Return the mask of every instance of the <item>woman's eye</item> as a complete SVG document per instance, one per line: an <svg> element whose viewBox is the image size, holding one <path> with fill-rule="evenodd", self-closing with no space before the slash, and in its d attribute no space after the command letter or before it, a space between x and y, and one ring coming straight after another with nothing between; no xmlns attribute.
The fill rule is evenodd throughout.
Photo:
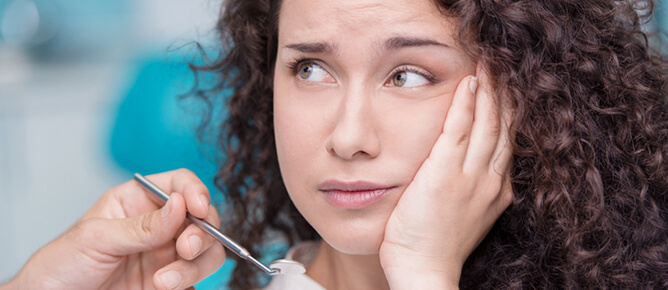
<svg viewBox="0 0 668 290"><path fill-rule="evenodd" d="M391 76L393 77L388 81L388 85L400 87L415 87L424 85L429 83L429 80L423 76L417 73L408 71L400 71Z"/></svg>
<svg viewBox="0 0 668 290"><path fill-rule="evenodd" d="M301 62L297 68L297 72L300 78L304 80L315 82L334 82L334 79L330 76L328 72L319 65L315 63L311 62Z"/></svg>

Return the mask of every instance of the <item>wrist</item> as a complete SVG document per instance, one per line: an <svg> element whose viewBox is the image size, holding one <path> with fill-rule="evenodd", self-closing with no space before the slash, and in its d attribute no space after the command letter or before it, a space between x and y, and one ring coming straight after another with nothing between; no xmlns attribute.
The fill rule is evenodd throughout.
<svg viewBox="0 0 668 290"><path fill-rule="evenodd" d="M396 244L389 243L381 245L380 255L381 265L382 266L391 289L458 289L463 263L460 259L452 258L451 254L440 252L434 255L428 255L406 247L396 246Z"/></svg>
<svg viewBox="0 0 668 290"><path fill-rule="evenodd" d="M451 273L446 273L442 271L430 271L414 270L412 271L396 269L394 270L386 271L386 276L391 289L396 290L401 290L405 289L409 290L418 289L445 289L450 290L459 289L458 285L459 279L451 278L452 277Z"/></svg>
<svg viewBox="0 0 668 290"><path fill-rule="evenodd" d="M391 289L397 290L402 289L459 289L458 285L461 273L461 267L448 267L446 263L431 263L427 261L415 259L404 259L403 263L396 263L391 266L384 267L385 274Z"/></svg>

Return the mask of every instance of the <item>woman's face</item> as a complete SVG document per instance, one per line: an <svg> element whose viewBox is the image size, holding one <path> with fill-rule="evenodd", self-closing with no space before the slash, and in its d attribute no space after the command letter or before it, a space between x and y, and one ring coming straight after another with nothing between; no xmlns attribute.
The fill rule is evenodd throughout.
<svg viewBox="0 0 668 290"><path fill-rule="evenodd" d="M325 0L284 0L280 10L278 30L278 48L274 80L274 116L277 153L284 182L292 200L300 212L328 244L339 251L350 254L376 254L383 239L385 226L396 204L426 158L440 133L456 87L464 77L475 73L475 66L456 45L453 26L440 12L432 0L400 0L396 1L360 0L333 1Z"/></svg>

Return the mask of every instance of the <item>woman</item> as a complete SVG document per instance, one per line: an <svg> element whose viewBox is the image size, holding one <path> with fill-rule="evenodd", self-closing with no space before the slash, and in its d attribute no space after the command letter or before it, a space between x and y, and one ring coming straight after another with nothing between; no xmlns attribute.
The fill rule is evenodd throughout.
<svg viewBox="0 0 668 290"><path fill-rule="evenodd" d="M225 58L203 70L221 72L226 85L237 89L229 102L231 116L225 122L226 133L220 142L230 158L218 177L218 184L228 194L235 216L224 224L244 244L260 250L269 236L283 236L291 246L306 240L321 240L306 273L326 289L384 288L401 285L395 278L406 275L414 288L432 289L421 274L446 277L443 285L485 289L494 288L668 288L667 169L668 124L665 91L665 65L649 48L636 9L652 12L651 1L283 1L229 1L217 26L226 42ZM468 131L452 127L466 106L459 106L458 97L476 98L468 150L456 151L458 139ZM503 136L509 136L513 157L508 180L512 184L513 202L492 227L492 222L508 203L495 173L504 173ZM241 290L257 285L255 268L238 262L231 285ZM475 95L466 96L467 75L490 75ZM509 127L487 114L509 116ZM350 192L369 190L364 198ZM476 249L488 228L492 229Z"/></svg>
<svg viewBox="0 0 668 290"><path fill-rule="evenodd" d="M273 279L268 288L312 286L331 289L566 288L668 288L667 172L665 162L668 133L664 62L648 48L636 11L651 3L636 1L322 1L288 0L280 1L227 1L218 27L224 40L225 58L199 70L221 72L221 85L235 88L220 140L228 158L216 180L228 197L230 218L224 218L224 229L257 255L281 239L293 247L289 256L307 263L307 277L282 277ZM29 287L36 281L64 287L145 286L185 288L216 268L224 255L198 228L182 229L184 209L217 223L215 211L207 209L208 193L191 173L179 171L149 177L174 193L162 214L132 181L107 193L75 227L35 254L12 283ZM250 265L239 261L230 286L241 289L263 286L264 281ZM203 97L216 98L216 92L201 92Z"/></svg>
<svg viewBox="0 0 668 290"><path fill-rule="evenodd" d="M501 185L511 156L495 103L475 65L453 38L454 26L431 1L380 2L284 1L268 8L269 18L252 29L247 25L264 17L244 15L245 2L225 8L231 18L222 18L233 31L254 31L231 40L234 44L223 63L242 69L229 78L236 92L232 97L228 131L232 140L223 141L239 147L228 146L229 166L241 166L237 172L226 170L220 177L241 222L229 228L241 242L256 247L276 230L294 244L297 240L322 239L314 256L306 257L307 273L316 282L327 289L430 288L457 287L461 265L512 198L510 191L501 192ZM315 283L294 281L294 277L278 277L283 288L302 289ZM252 282L256 275L239 262L235 278ZM268 40L266 45L258 42L265 34L257 29L267 24ZM477 80L473 75L480 75L483 86L477 91ZM252 184L243 183L242 176L254 178ZM257 285L240 283L233 287L246 288ZM248 63L269 55L262 63ZM261 48L254 56L249 54L253 48Z"/></svg>

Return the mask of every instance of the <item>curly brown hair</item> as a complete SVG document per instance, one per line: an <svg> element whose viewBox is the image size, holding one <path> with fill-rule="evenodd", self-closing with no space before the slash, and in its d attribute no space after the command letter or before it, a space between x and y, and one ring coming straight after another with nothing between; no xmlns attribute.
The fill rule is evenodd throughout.
<svg viewBox="0 0 668 290"><path fill-rule="evenodd" d="M640 25L651 16L654 5L651 1L571 0L441 0L436 2L446 16L455 19L459 29L458 40L473 60L481 61L490 76L498 97L512 105L516 114L511 126L514 159L511 177L515 201L501 216L485 239L466 261L460 282L461 288L584 288L593 289L668 288L668 173L665 161L668 153L668 101L666 97L667 66L662 57L651 49ZM318 235L297 211L288 196L279 172L272 123L272 74L276 56L278 13L281 1L230 0L224 4L217 27L222 40L222 56L208 65L192 67L199 72L213 72L219 75L219 88L233 88L234 94L226 99L229 115L220 125L218 142L227 157L216 176L216 184L224 193L230 206L223 219L228 232L255 255L260 256L266 248L265 241L280 237L290 245L303 240L319 239ZM263 283L255 270L247 263L238 263L229 286L234 289L247 289ZM216 89L198 92L210 102L221 98Z"/></svg>

